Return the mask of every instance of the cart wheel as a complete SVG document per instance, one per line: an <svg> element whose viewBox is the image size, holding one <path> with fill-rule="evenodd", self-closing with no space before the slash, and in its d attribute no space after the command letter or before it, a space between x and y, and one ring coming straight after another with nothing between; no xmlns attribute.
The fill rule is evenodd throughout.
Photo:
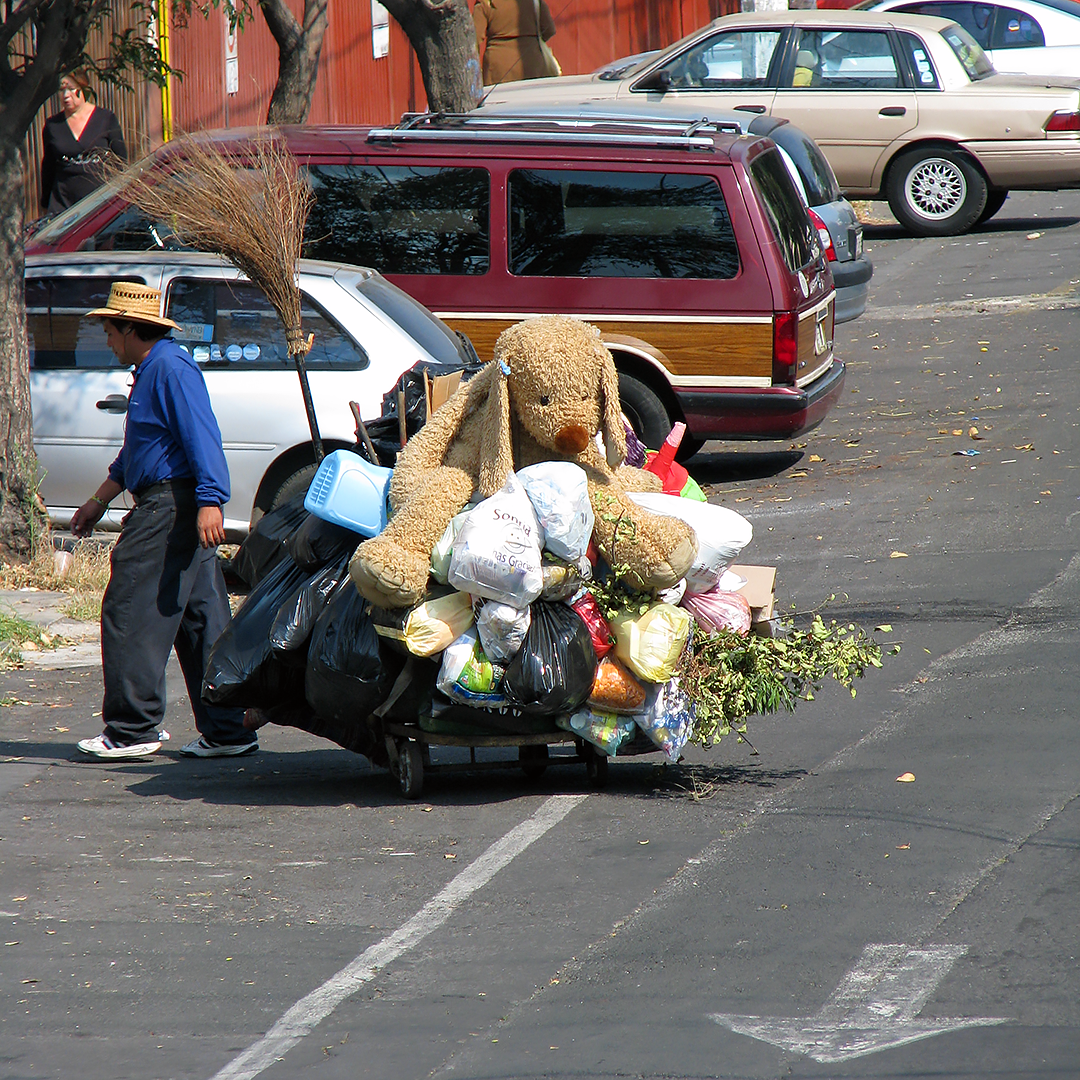
<svg viewBox="0 0 1080 1080"><path fill-rule="evenodd" d="M402 743L399 749L399 762L398 777L401 793L406 798L412 799L420 796L423 786L423 756L420 744L413 740L409 740Z"/></svg>
<svg viewBox="0 0 1080 1080"><path fill-rule="evenodd" d="M587 773L590 784L594 789L600 789L606 786L608 774L608 760L607 755L599 751L590 744L586 742L584 755Z"/></svg>
<svg viewBox="0 0 1080 1080"><path fill-rule="evenodd" d="M539 745L528 745L519 747L519 761L523 772L528 779L533 780L540 778L546 770L549 757L549 750L546 744Z"/></svg>

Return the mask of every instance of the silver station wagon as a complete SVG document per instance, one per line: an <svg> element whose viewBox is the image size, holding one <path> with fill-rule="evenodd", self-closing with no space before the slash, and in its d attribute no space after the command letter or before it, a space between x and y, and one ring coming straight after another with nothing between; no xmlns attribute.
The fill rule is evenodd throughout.
<svg viewBox="0 0 1080 1080"><path fill-rule="evenodd" d="M172 337L199 361L220 427L231 480L232 497L224 509L226 530L232 539L242 538L261 514L307 486L314 473L314 458L298 376L286 352L282 325L262 292L226 261L210 254L163 252L40 255L27 257L25 276L35 449L42 472L41 493L54 524L66 528L73 514L101 482L121 446L132 370L121 366L107 346L100 322L83 318L84 312L103 305L114 280L137 280L162 291L163 313L182 326ZM369 268L303 260L299 276L304 331L315 335L307 363L315 408L326 451L353 445L356 430L348 402L356 400L365 421L380 415L383 394L392 389L402 372L419 362L459 364L473 359L469 346L423 306ZM102 520L99 528L116 530L131 502L126 492Z"/></svg>

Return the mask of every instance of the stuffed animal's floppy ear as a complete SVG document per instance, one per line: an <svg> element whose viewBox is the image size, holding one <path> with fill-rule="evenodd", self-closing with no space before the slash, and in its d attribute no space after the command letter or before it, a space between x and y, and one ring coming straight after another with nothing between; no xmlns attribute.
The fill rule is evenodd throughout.
<svg viewBox="0 0 1080 1080"><path fill-rule="evenodd" d="M624 461L626 456L626 438L622 415L618 383L618 374L609 350L601 344L604 354L602 363L600 387L601 393L601 432L606 450L607 465L614 468Z"/></svg>
<svg viewBox="0 0 1080 1080"><path fill-rule="evenodd" d="M513 470L513 452L511 430L509 393L506 376L497 357L482 374L491 373L481 437L479 479L479 491L482 496L490 497L505 485L508 473Z"/></svg>

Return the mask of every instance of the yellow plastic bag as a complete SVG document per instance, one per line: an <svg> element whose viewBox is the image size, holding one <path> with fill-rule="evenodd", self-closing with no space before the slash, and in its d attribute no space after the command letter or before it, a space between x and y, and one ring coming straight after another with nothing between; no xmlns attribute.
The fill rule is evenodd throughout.
<svg viewBox="0 0 1080 1080"><path fill-rule="evenodd" d="M426 601L409 611L399 625L387 625L376 622L375 628L378 634L402 642L409 651L417 656L428 657L444 650L470 627L474 620L472 605L469 595L461 592L454 592Z"/></svg>
<svg viewBox="0 0 1080 1080"><path fill-rule="evenodd" d="M609 624L616 641L615 655L640 678L653 683L664 683L672 678L690 633L693 621L692 616L684 609L665 603L658 603L643 614L631 611L620 612Z"/></svg>

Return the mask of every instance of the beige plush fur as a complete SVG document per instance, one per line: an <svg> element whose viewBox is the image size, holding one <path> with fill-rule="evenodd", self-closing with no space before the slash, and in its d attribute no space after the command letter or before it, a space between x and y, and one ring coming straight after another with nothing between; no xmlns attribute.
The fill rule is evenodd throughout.
<svg viewBox="0 0 1080 1080"><path fill-rule="evenodd" d="M508 471L546 460L569 460L585 468L596 524L593 538L606 560L628 568L624 576L638 589L662 589L674 585L692 565L698 546L693 529L679 519L649 513L633 504L624 494L630 490L659 490L660 482L654 474L622 465L626 450L614 362L595 327L570 317L547 316L511 326L498 337L492 362L448 400L402 450L390 484L391 519L385 531L359 545L349 567L358 590L375 605L391 608L417 605L426 591L431 551L448 524L477 491L486 498L504 486ZM602 435L607 460L594 441L598 431Z"/></svg>

